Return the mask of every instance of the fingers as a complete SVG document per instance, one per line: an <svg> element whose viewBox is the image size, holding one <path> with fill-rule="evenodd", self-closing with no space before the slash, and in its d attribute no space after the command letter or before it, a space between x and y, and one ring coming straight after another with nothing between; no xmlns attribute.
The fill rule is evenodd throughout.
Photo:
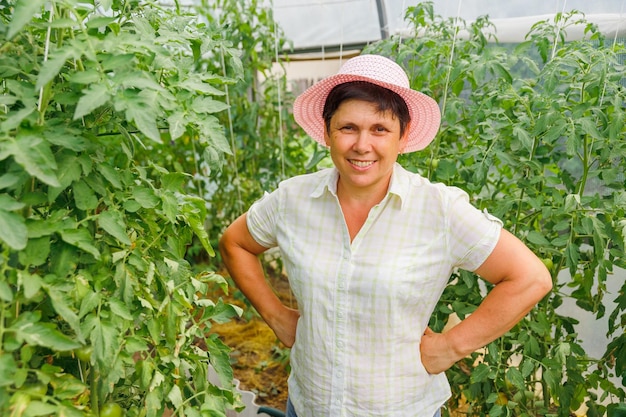
<svg viewBox="0 0 626 417"><path fill-rule="evenodd" d="M424 330L424 335L431 334L435 333L434 332L430 327L426 327L425 332Z"/></svg>

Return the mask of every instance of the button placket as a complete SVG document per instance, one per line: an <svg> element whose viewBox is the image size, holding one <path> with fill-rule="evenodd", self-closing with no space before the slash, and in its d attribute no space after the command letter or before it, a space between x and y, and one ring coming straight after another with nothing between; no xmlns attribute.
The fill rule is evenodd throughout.
<svg viewBox="0 0 626 417"><path fill-rule="evenodd" d="M346 319L349 306L348 299L348 283L353 270L351 263L351 257L349 244L344 247L344 253L342 257L342 264L340 268L340 273L337 278L335 312L334 316L335 328L335 337L333 367L331 385L332 383L330 415L342 415L341 409L344 397L345 385L346 342L347 332L347 324Z"/></svg>

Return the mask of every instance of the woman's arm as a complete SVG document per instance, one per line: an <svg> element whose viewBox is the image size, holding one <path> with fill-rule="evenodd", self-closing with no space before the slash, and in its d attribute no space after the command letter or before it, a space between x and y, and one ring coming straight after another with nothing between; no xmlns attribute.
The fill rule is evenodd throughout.
<svg viewBox="0 0 626 417"><path fill-rule="evenodd" d="M298 311L284 306L268 284L265 277L258 255L268 249L256 242L249 232L246 221L246 214L243 214L228 227L220 239L219 248L222 258L230 275L238 287L286 347L291 347L295 340L295 331L299 315Z"/></svg>
<svg viewBox="0 0 626 417"><path fill-rule="evenodd" d="M424 334L420 347L423 363L428 373L435 374L445 371L458 361L504 334L523 318L552 288L551 275L539 258L535 255L518 239L506 230L502 230L500 237L492 253L475 272L489 282L495 285L481 303L477 310L460 323L445 333L436 333L428 328Z"/></svg>

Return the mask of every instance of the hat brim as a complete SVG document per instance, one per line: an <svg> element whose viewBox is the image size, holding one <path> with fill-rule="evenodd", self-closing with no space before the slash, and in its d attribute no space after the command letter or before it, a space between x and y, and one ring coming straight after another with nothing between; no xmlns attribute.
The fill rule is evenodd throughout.
<svg viewBox="0 0 626 417"><path fill-rule="evenodd" d="M407 141L402 153L408 153L424 149L431 143L439 129L441 120L441 114L437 102L429 96L417 91L363 76L351 74L336 74L320 81L310 87L297 97L294 103L293 110L295 120L305 131L309 135L319 143L326 147L324 136L324 123L322 115L327 96L334 87L340 84L355 81L365 81L388 89L395 92L403 98L408 108L411 120Z"/></svg>

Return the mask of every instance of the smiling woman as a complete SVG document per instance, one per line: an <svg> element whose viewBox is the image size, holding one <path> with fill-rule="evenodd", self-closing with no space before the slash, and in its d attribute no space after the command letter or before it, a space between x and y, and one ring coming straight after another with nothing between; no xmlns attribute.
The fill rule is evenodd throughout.
<svg viewBox="0 0 626 417"><path fill-rule="evenodd" d="M543 263L518 239L503 229L500 220L473 207L464 191L432 182L401 167L396 161L400 153L421 150L433 140L440 124L439 106L432 98L410 88L407 76L397 63L378 55L362 55L348 60L337 74L315 84L294 101L294 118L314 140L329 148L334 167L283 181L276 191L263 197L226 229L220 241L220 254L234 281L278 337L287 347L292 347L288 408L288 417L336 416L402 417L437 415L451 392L444 372L460 359L497 338L514 326L551 288L550 276ZM429 319L454 269L474 270L494 287L471 316L446 333L437 333L428 328ZM268 285L257 255L278 246L299 310L285 306Z"/></svg>

